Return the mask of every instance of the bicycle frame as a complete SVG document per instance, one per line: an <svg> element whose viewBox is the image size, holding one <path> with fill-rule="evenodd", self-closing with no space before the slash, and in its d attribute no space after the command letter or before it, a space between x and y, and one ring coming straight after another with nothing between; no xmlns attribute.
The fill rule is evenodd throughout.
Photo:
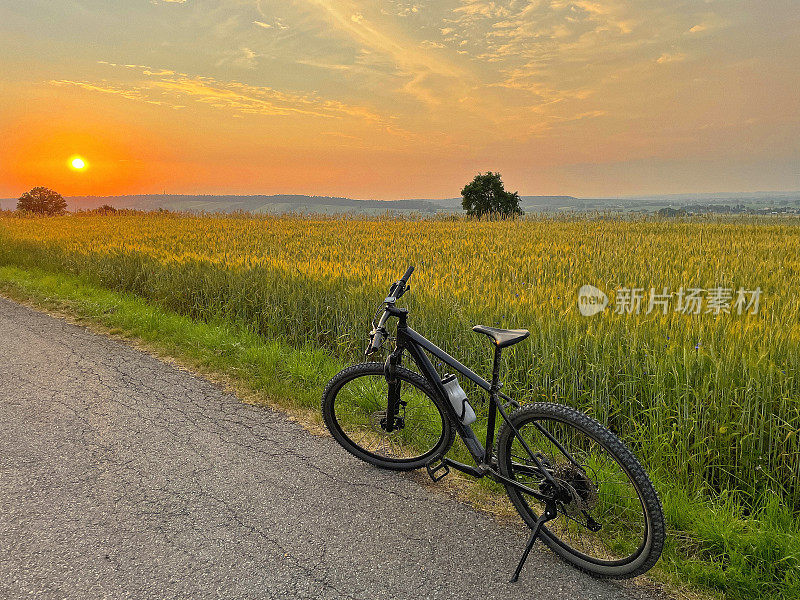
<svg viewBox="0 0 800 600"><path fill-rule="evenodd" d="M403 351L407 351L422 374L435 388L442 398L449 418L467 447L477 466L473 467L445 458L441 459L443 464L477 477L488 475L499 482L510 485L547 503L552 502L552 497L500 474L492 460L497 414L505 421L537 467L525 465L515 465L521 470L529 469L531 474L544 477L555 489L559 487L541 461L532 451L509 419L500 399L513 403L512 399L500 392L499 371L500 348L495 349L492 382L486 380L407 325L408 310L389 305L385 309L390 315L398 318L395 349L386 360L386 374L389 385L389 394L387 410L387 422L390 431L393 427L391 416L396 415L399 399L399 385L393 381L393 372L401 363ZM489 394L489 410L485 447L470 427L463 424L449 401L440 376L428 357L426 351L457 371ZM560 443L542 427L535 423L538 430L557 446L572 463L578 464Z"/></svg>

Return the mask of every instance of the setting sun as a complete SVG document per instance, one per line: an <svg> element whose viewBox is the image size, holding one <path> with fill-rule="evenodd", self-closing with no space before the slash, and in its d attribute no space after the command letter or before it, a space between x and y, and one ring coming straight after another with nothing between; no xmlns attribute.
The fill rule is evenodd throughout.
<svg viewBox="0 0 800 600"><path fill-rule="evenodd" d="M70 163L71 167L75 170L81 170L85 169L86 165L85 161L80 157L76 157L72 159Z"/></svg>

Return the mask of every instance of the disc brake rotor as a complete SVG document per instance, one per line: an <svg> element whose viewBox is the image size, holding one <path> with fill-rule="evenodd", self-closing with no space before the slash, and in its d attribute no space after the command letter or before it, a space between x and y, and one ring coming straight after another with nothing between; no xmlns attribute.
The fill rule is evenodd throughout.
<svg viewBox="0 0 800 600"><path fill-rule="evenodd" d="M381 431L386 432L386 419L387 411L385 410L374 411L370 416L370 425L377 431ZM394 431L398 431L404 428L405 424L405 417L400 415L395 416Z"/></svg>

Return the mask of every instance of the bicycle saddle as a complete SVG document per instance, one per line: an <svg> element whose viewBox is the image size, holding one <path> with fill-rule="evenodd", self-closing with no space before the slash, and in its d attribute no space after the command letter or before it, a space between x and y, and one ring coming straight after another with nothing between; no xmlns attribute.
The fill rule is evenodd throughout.
<svg viewBox="0 0 800 600"><path fill-rule="evenodd" d="M493 339L495 344L500 348L504 348L520 342L529 336L529 331L522 329L511 330L501 329L480 325L475 325L472 329L473 331L484 334Z"/></svg>

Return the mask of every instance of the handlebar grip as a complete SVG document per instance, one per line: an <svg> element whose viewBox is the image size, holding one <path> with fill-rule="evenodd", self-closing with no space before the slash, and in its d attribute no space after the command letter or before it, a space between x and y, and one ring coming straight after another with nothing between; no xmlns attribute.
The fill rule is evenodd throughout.
<svg viewBox="0 0 800 600"><path fill-rule="evenodd" d="M409 266L409 267L401 279L392 284L389 291L389 295L386 300L389 301L393 301L400 298L404 294L407 289L407 282L414 270L414 266Z"/></svg>
<svg viewBox="0 0 800 600"><path fill-rule="evenodd" d="M405 285L413 272L414 272L414 266L412 265L413 266L409 266L407 270L401 279L402 283Z"/></svg>

